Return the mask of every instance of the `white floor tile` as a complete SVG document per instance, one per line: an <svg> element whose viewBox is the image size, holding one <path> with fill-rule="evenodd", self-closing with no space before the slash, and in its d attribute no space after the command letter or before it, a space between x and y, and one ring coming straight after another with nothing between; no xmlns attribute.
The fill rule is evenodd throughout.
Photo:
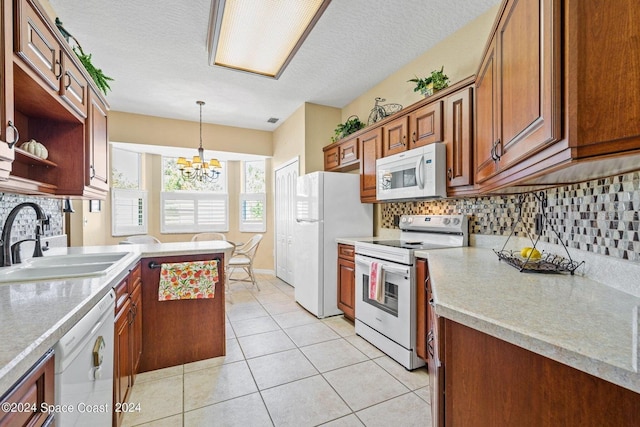
<svg viewBox="0 0 640 427"><path fill-rule="evenodd" d="M282 330L276 331L242 337L238 339L244 355L247 359L286 350L295 348L295 344L291 340Z"/></svg>
<svg viewBox="0 0 640 427"><path fill-rule="evenodd" d="M279 325L269 316L262 317L240 320L232 320L231 324L236 336L241 337L251 335L278 330L280 329Z"/></svg>
<svg viewBox="0 0 640 427"><path fill-rule="evenodd" d="M340 397L322 377L318 375L265 390L261 392L267 408L273 421L276 426L291 426L296 427L317 425L351 413L348 407Z"/></svg>
<svg viewBox="0 0 640 427"><path fill-rule="evenodd" d="M320 372L325 372L368 360L368 357L354 347L343 339L329 341L308 346L301 348L302 351Z"/></svg>
<svg viewBox="0 0 640 427"><path fill-rule="evenodd" d="M431 418L430 407L413 393L408 393L355 413L364 423L368 427L384 427L391 426L418 427L431 426Z"/></svg>
<svg viewBox="0 0 640 427"><path fill-rule="evenodd" d="M340 338L338 334L322 322L316 322L308 324L289 328L284 330L298 347L314 344L321 342L333 340Z"/></svg>
<svg viewBox="0 0 640 427"><path fill-rule="evenodd" d="M310 314L302 309L301 310L275 315L273 316L274 320L284 329L296 326L312 323L319 322L319 319Z"/></svg>
<svg viewBox="0 0 640 427"><path fill-rule="evenodd" d="M129 403L139 404L140 408L140 412L131 412L124 415L123 420L123 426L133 426L165 418L182 413L184 409L182 396L183 390L183 376L179 375L152 381L143 382L135 385L132 390L129 399Z"/></svg>
<svg viewBox="0 0 640 427"><path fill-rule="evenodd" d="M410 371L406 369L396 361L387 356L385 356L374 359L374 362L380 366L411 390L415 390L429 385L429 380L427 368L423 367Z"/></svg>
<svg viewBox="0 0 640 427"><path fill-rule="evenodd" d="M250 359L247 361L259 389L261 390L315 375L319 373L298 348L277 353Z"/></svg>
<svg viewBox="0 0 640 427"><path fill-rule="evenodd" d="M242 361L187 373L184 376L184 409L187 411L207 406L211 404L256 392L257 388L246 362Z"/></svg>
<svg viewBox="0 0 640 427"><path fill-rule="evenodd" d="M324 373L323 375L331 385L355 412L362 409L408 392L409 390L397 380L372 361L365 362Z"/></svg>
<svg viewBox="0 0 640 427"><path fill-rule="evenodd" d="M265 406L259 393L255 393L229 400L184 413L184 427L199 427L222 426L226 427L271 426L273 425Z"/></svg>

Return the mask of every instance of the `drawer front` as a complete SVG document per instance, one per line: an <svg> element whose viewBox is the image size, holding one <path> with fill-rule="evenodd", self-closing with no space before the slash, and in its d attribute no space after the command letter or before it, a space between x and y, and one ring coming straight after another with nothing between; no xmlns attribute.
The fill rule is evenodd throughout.
<svg viewBox="0 0 640 427"><path fill-rule="evenodd" d="M331 170L336 168L340 165L339 156L339 148L340 147L336 146L324 152L324 170Z"/></svg>
<svg viewBox="0 0 640 427"><path fill-rule="evenodd" d="M339 244L338 247L338 257L353 261L354 259L355 251L354 246L350 245L343 244Z"/></svg>
<svg viewBox="0 0 640 427"><path fill-rule="evenodd" d="M129 295L129 282L128 278L124 278L119 284L114 287L116 294L116 303L115 312L118 313L119 309L125 304L128 299Z"/></svg>
<svg viewBox="0 0 640 427"><path fill-rule="evenodd" d="M141 278L141 264L142 263L138 262L135 267L131 270L128 278L129 286L128 285L129 293L132 294L137 287L139 287L142 281Z"/></svg>
<svg viewBox="0 0 640 427"><path fill-rule="evenodd" d="M358 150L358 142L357 138L351 139L353 140L346 141L339 146L340 158L340 164L342 165L356 161L359 159Z"/></svg>

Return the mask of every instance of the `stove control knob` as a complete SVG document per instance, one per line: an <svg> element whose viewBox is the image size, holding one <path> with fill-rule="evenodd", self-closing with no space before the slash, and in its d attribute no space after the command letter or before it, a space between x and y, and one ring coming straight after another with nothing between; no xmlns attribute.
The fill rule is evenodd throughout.
<svg viewBox="0 0 640 427"><path fill-rule="evenodd" d="M460 224L460 222L461 222L459 218L454 218L453 220L453 224L456 225Z"/></svg>
<svg viewBox="0 0 640 427"><path fill-rule="evenodd" d="M451 222L451 219L449 218L444 218L443 221L444 224L447 225Z"/></svg>
<svg viewBox="0 0 640 427"><path fill-rule="evenodd" d="M407 218L403 216L402 216L400 220L402 223L406 223L407 222Z"/></svg>
<svg viewBox="0 0 640 427"><path fill-rule="evenodd" d="M413 221L413 218L411 217L410 216L407 220L410 225Z"/></svg>

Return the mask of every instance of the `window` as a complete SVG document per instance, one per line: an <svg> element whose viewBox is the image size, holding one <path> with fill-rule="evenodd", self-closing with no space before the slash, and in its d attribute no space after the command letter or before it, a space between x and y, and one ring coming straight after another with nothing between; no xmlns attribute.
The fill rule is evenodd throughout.
<svg viewBox="0 0 640 427"><path fill-rule="evenodd" d="M112 188L111 194L112 196L111 204L112 208L112 236L123 236L137 234L147 234L147 215L146 211L147 201L147 195L146 191L129 189Z"/></svg>
<svg viewBox="0 0 640 427"><path fill-rule="evenodd" d="M112 153L112 179L111 200L112 236L122 236L147 233L147 192L140 189L140 169L141 157L139 153L113 148Z"/></svg>
<svg viewBox="0 0 640 427"><path fill-rule="evenodd" d="M227 232L229 228L228 223L228 196L226 186L226 165L221 161L222 169L221 174L215 182L190 181L183 178L177 166L176 158L163 158L163 190L161 194L161 233L194 233L215 231L220 232Z"/></svg>
<svg viewBox="0 0 640 427"><path fill-rule="evenodd" d="M266 232L266 216L265 163L263 159L256 161L244 161L243 185L244 191L240 196L240 209L239 230L245 232Z"/></svg>

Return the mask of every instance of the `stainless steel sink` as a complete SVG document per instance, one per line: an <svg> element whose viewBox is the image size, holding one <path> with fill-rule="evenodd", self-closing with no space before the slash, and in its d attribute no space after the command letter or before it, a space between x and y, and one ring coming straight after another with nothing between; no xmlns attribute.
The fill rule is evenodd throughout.
<svg viewBox="0 0 640 427"><path fill-rule="evenodd" d="M10 267L0 269L0 283L43 280L51 280L82 277L89 276L99 276L105 274L117 262L129 254L128 252L118 252L116 253L92 254L76 254L33 258L22 264Z"/></svg>

